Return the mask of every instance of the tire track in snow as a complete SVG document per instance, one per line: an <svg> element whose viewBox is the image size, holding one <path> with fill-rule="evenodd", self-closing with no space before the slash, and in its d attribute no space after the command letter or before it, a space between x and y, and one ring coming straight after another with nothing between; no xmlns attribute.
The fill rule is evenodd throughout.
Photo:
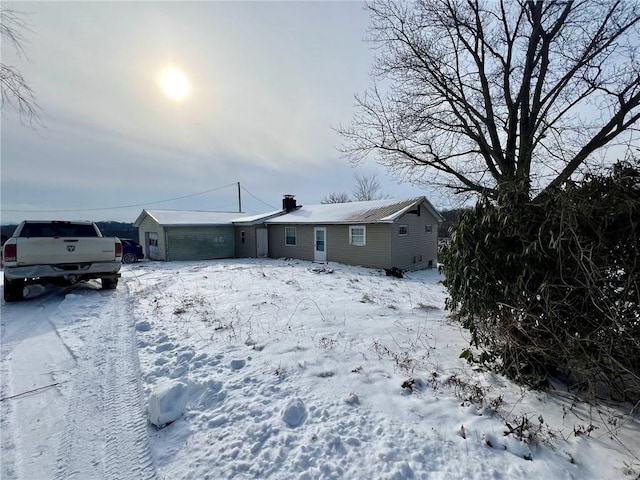
<svg viewBox="0 0 640 480"><path fill-rule="evenodd" d="M142 394L140 386L140 370L133 326L130 321L133 317L131 304L128 300L125 307L119 314L120 322L111 322L111 337L116 340L108 354L109 358L106 379L106 395L111 401L106 403L106 417L108 425L106 452L106 478L113 479L120 478L125 479L134 478L143 480L155 478L155 471L150 450L146 419L143 415L142 406Z"/></svg>
<svg viewBox="0 0 640 480"><path fill-rule="evenodd" d="M64 299L64 294L56 298L57 292L49 291L37 299L37 310L25 321L23 312L33 310L33 301L26 300L20 303L7 304L3 305L2 313L3 319L2 323L1 336L0 362L4 362L14 349L18 345L43 323L47 320L50 314L56 310L59 305ZM19 322L19 326L14 325Z"/></svg>
<svg viewBox="0 0 640 480"><path fill-rule="evenodd" d="M0 429L2 440L2 452L0 464L0 477L15 478L20 478L22 472L21 457L21 436L22 430L18 424L16 403L12 400L14 395L19 395L26 392L21 388L16 389L12 368L13 362L12 357L15 352L19 354L21 345L46 332L51 328L50 317L64 300L64 295L60 295L59 290L43 289L36 298L26 299L22 302L8 304L3 302L1 311L0 346L0 396L2 400L0 408ZM37 371L37 365L33 365L33 371ZM46 388L48 385L40 385Z"/></svg>
<svg viewBox="0 0 640 480"><path fill-rule="evenodd" d="M96 313L97 317L78 357L78 367L65 420L65 425L57 455L55 479L99 478L104 479L152 479L156 476L148 439L146 420L143 414L141 398L139 364L135 347L135 335L131 324L132 310L128 293L123 285L115 292L101 292Z"/></svg>

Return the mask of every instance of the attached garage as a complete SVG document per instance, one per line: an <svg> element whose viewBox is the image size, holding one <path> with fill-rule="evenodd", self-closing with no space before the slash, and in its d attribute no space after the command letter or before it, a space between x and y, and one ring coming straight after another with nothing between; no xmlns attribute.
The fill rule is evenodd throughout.
<svg viewBox="0 0 640 480"><path fill-rule="evenodd" d="M167 260L207 260L234 257L235 250L234 239L234 230L233 226L211 226L209 227L168 227L165 229L167 237Z"/></svg>
<svg viewBox="0 0 640 480"><path fill-rule="evenodd" d="M144 209L133 224L138 227L140 242L143 246L145 256L151 260L176 261L208 260L226 258L233 258L235 254L235 229L233 223L242 213L196 211L148 210Z"/></svg>

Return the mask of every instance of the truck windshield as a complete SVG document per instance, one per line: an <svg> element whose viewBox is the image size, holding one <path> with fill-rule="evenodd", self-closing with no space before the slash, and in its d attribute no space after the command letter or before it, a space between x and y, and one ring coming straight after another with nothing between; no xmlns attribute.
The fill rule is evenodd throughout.
<svg viewBox="0 0 640 480"><path fill-rule="evenodd" d="M97 237L98 235L93 225L89 224L57 223L26 223L23 227L19 237Z"/></svg>

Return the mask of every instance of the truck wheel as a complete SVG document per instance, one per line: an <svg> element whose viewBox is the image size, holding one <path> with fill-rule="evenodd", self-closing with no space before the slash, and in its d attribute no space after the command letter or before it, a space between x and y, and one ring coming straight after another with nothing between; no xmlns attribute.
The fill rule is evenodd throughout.
<svg viewBox="0 0 640 480"><path fill-rule="evenodd" d="M124 255L122 259L123 263L128 264L134 263L137 262L137 256L133 253L128 253Z"/></svg>
<svg viewBox="0 0 640 480"><path fill-rule="evenodd" d="M24 279L8 280L5 275L4 280L4 298L5 302L15 302L23 300L24 296Z"/></svg>
<svg viewBox="0 0 640 480"><path fill-rule="evenodd" d="M107 289L109 290L116 289L117 287L118 282L118 278L103 278L101 279L102 287L103 289Z"/></svg>

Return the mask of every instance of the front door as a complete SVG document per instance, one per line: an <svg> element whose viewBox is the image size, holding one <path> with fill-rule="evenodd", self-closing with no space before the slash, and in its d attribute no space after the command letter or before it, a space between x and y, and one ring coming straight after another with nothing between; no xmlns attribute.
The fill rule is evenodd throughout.
<svg viewBox="0 0 640 480"><path fill-rule="evenodd" d="M314 227L314 261L319 262L326 262L327 258L326 251L326 227Z"/></svg>

